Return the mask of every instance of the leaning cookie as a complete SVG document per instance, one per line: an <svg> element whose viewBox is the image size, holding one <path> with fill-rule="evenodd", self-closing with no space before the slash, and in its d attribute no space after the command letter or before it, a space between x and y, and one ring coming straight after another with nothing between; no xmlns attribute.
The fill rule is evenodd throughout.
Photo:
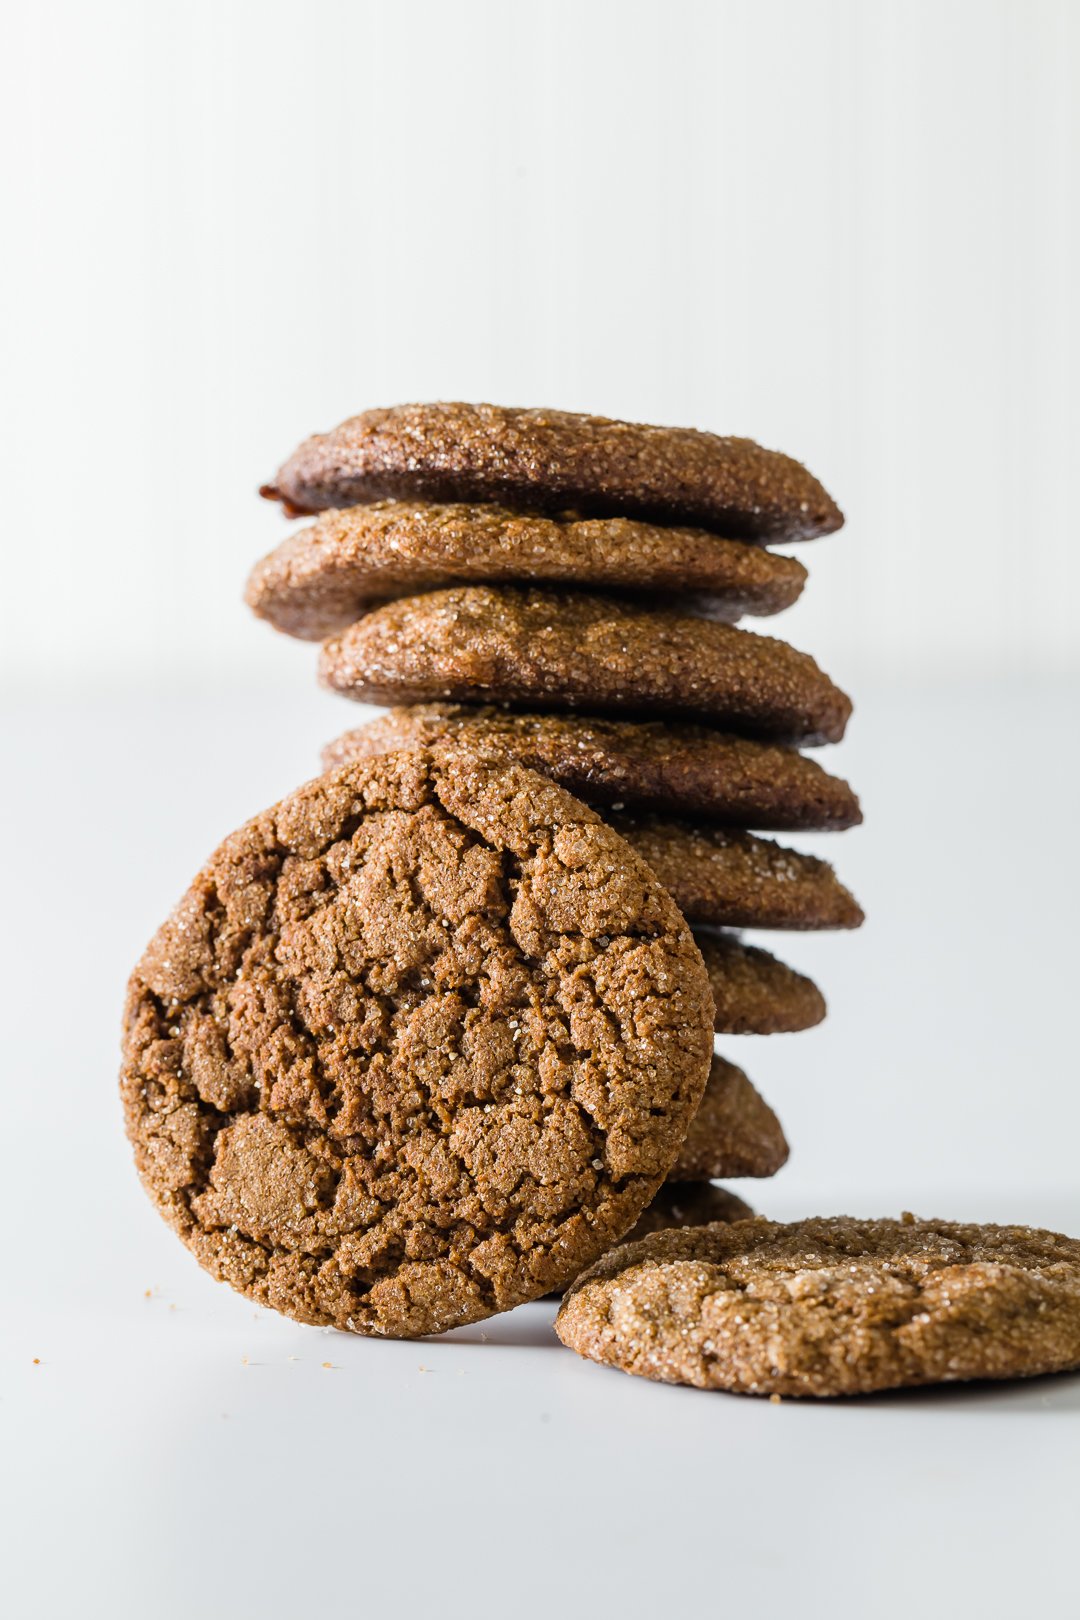
<svg viewBox="0 0 1080 1620"><path fill-rule="evenodd" d="M971 1225L906 1217L900 1220L813 1219L782 1225L760 1219L659 1233L607 1254L578 1280L561 1307L555 1329L564 1344L588 1358L648 1379L747 1394L828 1397L959 1380L1019 1378L1080 1368L1080 1242L1055 1233L1019 1226Z"/></svg>
<svg viewBox="0 0 1080 1620"><path fill-rule="evenodd" d="M715 1027L717 1033L761 1035L800 1031L816 1026L826 1017L826 1001L813 981L758 947L746 945L735 935L724 931L695 928L694 935L709 974L715 1005Z"/></svg>
<svg viewBox="0 0 1080 1620"><path fill-rule="evenodd" d="M690 922L716 926L798 930L854 929L865 920L861 907L827 862L754 835L708 824L610 811L606 819L654 869Z"/></svg>
<svg viewBox="0 0 1080 1620"><path fill-rule="evenodd" d="M493 707L432 703L401 706L341 736L322 750L323 767L330 770L354 758L444 741L495 750L551 777L588 803L703 817L727 825L764 830L838 830L857 825L862 819L858 799L848 784L793 749L731 735L690 722L629 720L572 714L519 713Z"/></svg>
<svg viewBox="0 0 1080 1620"><path fill-rule="evenodd" d="M796 560L698 530L660 526L623 518L579 519L519 513L497 506L386 501L324 513L315 524L290 537L256 565L247 581L246 600L255 613L288 634L315 641L342 630L378 602L460 582L556 584L691 598L693 611L724 621L778 613L799 597L807 572Z"/></svg>
<svg viewBox="0 0 1080 1620"><path fill-rule="evenodd" d="M408 1338L476 1320L561 1286L632 1227L674 1164L710 1071L713 1008L708 978L687 926L651 870L591 811L547 779L499 759L415 751L350 765L303 787L224 841L150 945L129 983L121 1090L139 1174L159 1210L206 1268L250 1297L305 1322Z"/></svg>
<svg viewBox="0 0 1080 1620"><path fill-rule="evenodd" d="M822 672L811 657L778 640L681 613L646 609L626 599L575 591L562 592L506 586L464 586L397 600L378 608L323 646L320 667L323 683L353 700L389 704L445 700L508 705L512 708L570 710L704 720L745 735L803 745L840 741L851 711L851 700Z"/></svg>
<svg viewBox="0 0 1080 1620"><path fill-rule="evenodd" d="M839 529L843 515L816 478L792 458L743 438L722 437L698 430L651 426L562 411L439 402L370 410L304 442L260 493L283 501L291 512L304 513L385 499L495 502L531 510L621 516L701 527L725 536L768 543L806 539Z"/></svg>
<svg viewBox="0 0 1080 1620"><path fill-rule="evenodd" d="M740 1068L715 1055L703 1098L693 1118L675 1164L669 1174L669 1182L696 1182L715 1178L770 1177L785 1165L790 1152L780 1121Z"/></svg>

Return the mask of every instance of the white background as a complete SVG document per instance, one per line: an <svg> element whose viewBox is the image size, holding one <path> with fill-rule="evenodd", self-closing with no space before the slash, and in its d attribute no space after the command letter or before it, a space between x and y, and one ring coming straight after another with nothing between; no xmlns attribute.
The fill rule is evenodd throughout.
<svg viewBox="0 0 1080 1620"><path fill-rule="evenodd" d="M146 939L220 836L313 771L319 744L361 715L313 686L313 652L251 621L240 601L245 571L285 525L253 492L301 437L370 405L441 397L544 404L751 435L806 460L849 514L843 533L799 549L812 574L804 599L774 627L814 655L857 699L849 742L824 757L864 794L865 828L803 843L830 856L869 911L861 934L774 942L827 991L831 1019L799 1038L726 1043L780 1110L795 1151L775 1184L743 1189L767 1214L921 1212L1079 1228L1080 1085L1074 1048L1079 554L1077 535L1080 5L1064 0L549 0L545 3L54 2L6 7L0 109L6 247L0 258L3 477L4 1077L5 1374L0 1388L6 1565L18 1615L401 1613L661 1612L719 1603L755 1615L1000 1613L1068 1610L1080 1392L1076 1380L821 1408L771 1407L646 1386L578 1363L551 1338L543 1305L441 1344L391 1346L318 1335L252 1309L201 1275L153 1214L133 1179L113 1094L122 981Z"/></svg>

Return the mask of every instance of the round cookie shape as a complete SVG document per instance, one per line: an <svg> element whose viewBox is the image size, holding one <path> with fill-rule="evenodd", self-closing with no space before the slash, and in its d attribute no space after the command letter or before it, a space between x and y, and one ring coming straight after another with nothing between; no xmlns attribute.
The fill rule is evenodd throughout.
<svg viewBox="0 0 1080 1620"><path fill-rule="evenodd" d="M680 1229L752 1218L754 1211L743 1199L729 1190L707 1181L695 1182L677 1182L667 1181L623 1242L635 1242L655 1232L672 1228Z"/></svg>
<svg viewBox="0 0 1080 1620"><path fill-rule="evenodd" d="M138 1168L152 1199L206 1268L252 1298L303 1321L373 1334L415 1337L481 1318L561 1286L632 1226L674 1163L710 1068L712 1007L708 979L688 929L654 875L596 815L548 780L502 760L438 751L391 755L345 767L302 788L224 841L150 945L129 982L121 1089Z"/></svg>
<svg viewBox="0 0 1080 1620"><path fill-rule="evenodd" d="M655 870L688 920L696 924L795 930L851 929L860 926L865 917L857 901L840 881L829 863L755 835L709 824L611 811L606 819Z"/></svg>
<svg viewBox="0 0 1080 1620"><path fill-rule="evenodd" d="M444 702L397 707L366 725L348 731L322 751L324 769L331 769L354 758L447 740L500 752L553 778L587 803L703 817L728 825L769 830L841 830L862 822L858 799L848 784L793 749L724 733L690 722L631 720L563 713L541 714Z"/></svg>
<svg viewBox="0 0 1080 1620"><path fill-rule="evenodd" d="M694 935L709 975L715 1003L715 1029L717 1033L762 1035L801 1031L819 1024L827 1014L826 1001L813 981L758 947L745 944L737 936L721 930L694 929Z"/></svg>
<svg viewBox="0 0 1080 1620"><path fill-rule="evenodd" d="M762 1219L659 1233L606 1254L567 1294L555 1325L562 1342L586 1357L653 1380L758 1395L830 1397L960 1380L1018 1378L1080 1368L1080 1242L1052 1232L1018 1226L972 1225L904 1216L901 1220L814 1219L779 1225Z"/></svg>
<svg viewBox="0 0 1080 1620"><path fill-rule="evenodd" d="M760 616L780 612L799 597L807 572L796 560L698 530L659 526L625 518L575 519L514 512L499 506L383 501L324 513L314 524L291 536L253 568L246 590L247 605L282 632L316 641L342 630L379 602L458 582L563 584L689 598L692 611L730 623L745 614Z"/></svg>
<svg viewBox="0 0 1080 1620"><path fill-rule="evenodd" d="M260 493L283 501L290 513L306 513L384 499L424 499L439 502L493 502L540 511L622 516L664 523L690 524L734 538L765 544L811 538L840 529L844 516L816 478L792 458L743 438L722 437L698 430L650 426L561 411L439 401L369 410L303 442Z"/></svg>
<svg viewBox="0 0 1080 1620"><path fill-rule="evenodd" d="M669 1183L696 1182L717 1177L771 1177L786 1163L790 1150L778 1118L740 1068L715 1055L703 1098L694 1116L676 1162L669 1174Z"/></svg>
<svg viewBox="0 0 1080 1620"><path fill-rule="evenodd" d="M555 591L507 586L464 586L396 600L375 610L323 646L319 671L326 686L355 700L389 705L446 700L503 704L512 708L570 710L704 720L742 734L801 745L840 741L851 711L851 700L833 684L810 657L775 639L670 610L647 610L627 599L575 591Z"/></svg>

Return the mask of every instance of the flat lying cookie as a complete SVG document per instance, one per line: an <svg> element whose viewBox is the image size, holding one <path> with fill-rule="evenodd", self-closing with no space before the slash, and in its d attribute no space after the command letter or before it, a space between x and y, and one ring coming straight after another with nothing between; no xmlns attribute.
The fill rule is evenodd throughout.
<svg viewBox="0 0 1080 1620"><path fill-rule="evenodd" d="M129 983L121 1085L129 1133L145 1188L205 1268L251 1297L303 1321L373 1334L413 1337L484 1317L562 1285L634 1224L673 1165L707 1080L712 1042L712 999L705 970L687 927L653 874L597 816L543 776L459 752L441 757L414 752L356 764L308 784L225 840L151 944Z"/></svg>
<svg viewBox="0 0 1080 1620"><path fill-rule="evenodd" d="M762 1035L806 1030L820 1023L826 1015L826 1001L813 981L758 947L746 945L734 935L720 931L695 929L694 935L709 974L716 1008L715 1027L717 1033Z"/></svg>
<svg viewBox="0 0 1080 1620"><path fill-rule="evenodd" d="M732 537L765 543L806 539L839 529L844 516L820 484L799 462L749 441L688 429L655 427L566 412L458 403L431 403L370 410L304 442L260 493L283 500L294 514L390 498L493 502L536 510L622 516L699 526Z"/></svg>
<svg viewBox="0 0 1080 1620"><path fill-rule="evenodd" d="M667 1181L623 1242L635 1242L660 1230L690 1228L717 1223L753 1218L753 1210L741 1197L708 1181L696 1182L677 1182Z"/></svg>
<svg viewBox="0 0 1080 1620"><path fill-rule="evenodd" d="M713 926L775 928L794 930L849 929L860 926L865 916L851 893L840 883L829 863L751 834L702 823L610 811L606 819L654 869L689 921Z"/></svg>
<svg viewBox="0 0 1080 1620"><path fill-rule="evenodd" d="M721 733L703 725L673 721L629 721L581 715L516 713L497 708L435 703L397 707L364 726L349 731L322 750L324 769L382 752L446 741L498 751L550 776L587 803L699 816L729 825L770 830L838 830L859 824L862 818L857 797L846 782L825 772L816 762L788 748Z"/></svg>
<svg viewBox="0 0 1080 1620"><path fill-rule="evenodd" d="M704 719L748 735L804 745L841 740L852 704L808 656L777 640L680 613L646 610L625 599L576 592L471 585L398 600L373 611L323 647L320 669L324 684L355 700L388 704L451 700L534 708L570 709Z"/></svg>
<svg viewBox="0 0 1080 1620"><path fill-rule="evenodd" d="M740 1068L715 1055L703 1099L693 1118L675 1164L669 1174L669 1182L694 1182L720 1177L771 1177L786 1163L790 1151L779 1120Z"/></svg>
<svg viewBox="0 0 1080 1620"><path fill-rule="evenodd" d="M347 627L375 603L437 587L469 582L563 584L630 592L694 597L693 611L730 623L743 615L771 615L789 606L801 593L807 571L793 559L697 530L666 527L621 518L581 520L517 513L498 506L386 502L329 511L260 561L250 575L246 593L248 605L282 632L318 641Z"/></svg>
<svg viewBox="0 0 1080 1620"><path fill-rule="evenodd" d="M562 1342L586 1357L653 1380L760 1395L835 1396L959 1380L1027 1377L1080 1367L1080 1241L1033 1228L968 1225L907 1217L897 1220L814 1219L783 1225L760 1219L657 1234L607 1254L568 1293L555 1325Z"/></svg>

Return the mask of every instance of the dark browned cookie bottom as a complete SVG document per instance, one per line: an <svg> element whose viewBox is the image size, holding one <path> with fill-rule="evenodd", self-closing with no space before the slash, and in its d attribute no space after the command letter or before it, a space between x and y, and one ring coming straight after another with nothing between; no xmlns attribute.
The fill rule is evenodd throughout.
<svg viewBox="0 0 1080 1620"><path fill-rule="evenodd" d="M661 1232L611 1251L576 1281L555 1321L559 1338L582 1356L649 1379L748 1394L823 1397L958 1380L1018 1378L1080 1368L1080 1241L1033 1228L922 1221L906 1215L901 1220L811 1219L784 1225L760 1219Z"/></svg>

